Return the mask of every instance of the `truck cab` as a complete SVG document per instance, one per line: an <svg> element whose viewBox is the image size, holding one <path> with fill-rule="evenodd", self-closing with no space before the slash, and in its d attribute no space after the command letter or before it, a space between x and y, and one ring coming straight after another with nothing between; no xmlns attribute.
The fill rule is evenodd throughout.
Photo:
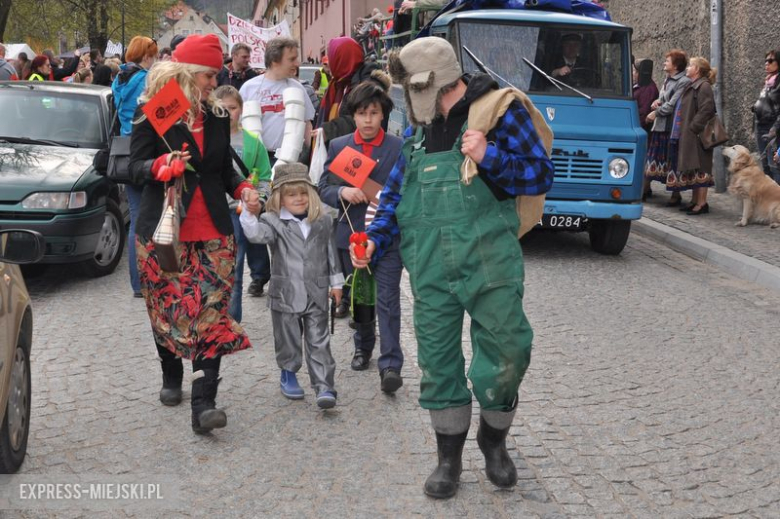
<svg viewBox="0 0 780 519"><path fill-rule="evenodd" d="M544 215L537 227L570 231L588 231L592 249L605 254L619 254L627 242L632 220L640 218L642 213L641 194L647 135L641 127L635 102L632 97L631 28L614 23L582 16L535 10L508 10L487 9L445 14L438 17L431 26L431 35L447 39L456 51L465 72L479 72L478 61L496 74L500 87L514 86L528 94L555 133L551 158L555 166L555 183L546 198ZM391 132L399 134L405 124L404 113L392 114L389 126ZM395 86L394 99L397 109L403 110L403 96Z"/></svg>

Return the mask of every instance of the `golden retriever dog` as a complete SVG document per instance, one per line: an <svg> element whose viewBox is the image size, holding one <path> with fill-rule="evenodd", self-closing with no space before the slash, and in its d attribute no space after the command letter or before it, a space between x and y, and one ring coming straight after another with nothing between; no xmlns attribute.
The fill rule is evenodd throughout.
<svg viewBox="0 0 780 519"><path fill-rule="evenodd" d="M736 226L745 226L749 223L769 224L772 229L780 227L780 186L775 181L765 174L756 157L746 147L739 145L724 148L723 155L729 159L730 163L728 169L731 174L728 191L742 200L743 206L742 217Z"/></svg>

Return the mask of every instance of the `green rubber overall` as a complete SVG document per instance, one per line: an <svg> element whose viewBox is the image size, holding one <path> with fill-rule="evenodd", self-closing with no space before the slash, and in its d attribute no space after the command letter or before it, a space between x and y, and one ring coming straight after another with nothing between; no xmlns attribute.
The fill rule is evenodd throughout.
<svg viewBox="0 0 780 519"><path fill-rule="evenodd" d="M414 323L418 345L418 362L422 371L420 403L423 408L435 410L466 405L473 399L467 385L461 337L465 310L471 318L472 359L468 373L476 397L483 410L507 411L513 408L519 387L530 361L533 334L522 307L524 271L522 252L517 236L519 225L514 198L499 202L478 175L468 186L461 182L460 166L464 159L459 149L465 125L452 150L438 153L426 153L421 128L404 145L403 152L407 160L400 200L396 213L401 239L401 257L409 273L414 300Z"/></svg>

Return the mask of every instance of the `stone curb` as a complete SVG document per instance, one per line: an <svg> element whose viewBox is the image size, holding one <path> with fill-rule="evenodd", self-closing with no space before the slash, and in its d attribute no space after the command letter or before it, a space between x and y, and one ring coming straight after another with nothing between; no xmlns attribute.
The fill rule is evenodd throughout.
<svg viewBox="0 0 780 519"><path fill-rule="evenodd" d="M639 234L661 243L692 258L713 266L734 276L757 284L767 288L780 291L780 268L694 236L674 228L644 217L632 223L632 229Z"/></svg>

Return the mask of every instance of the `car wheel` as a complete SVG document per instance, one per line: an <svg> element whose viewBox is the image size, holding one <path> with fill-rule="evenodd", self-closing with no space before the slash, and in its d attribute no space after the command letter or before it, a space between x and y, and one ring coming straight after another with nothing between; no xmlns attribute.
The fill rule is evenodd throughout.
<svg viewBox="0 0 780 519"><path fill-rule="evenodd" d="M120 262L126 237L126 231L121 211L114 200L108 199L105 214L104 221L93 258L84 262L83 266L86 274L91 277L101 277L112 273Z"/></svg>
<svg viewBox="0 0 780 519"><path fill-rule="evenodd" d="M29 353L29 348L25 348L21 340L16 348L13 360L9 391L9 396L4 417L0 429L0 473L7 474L16 472L24 460L26 454L30 423L31 397L31 381Z"/></svg>

